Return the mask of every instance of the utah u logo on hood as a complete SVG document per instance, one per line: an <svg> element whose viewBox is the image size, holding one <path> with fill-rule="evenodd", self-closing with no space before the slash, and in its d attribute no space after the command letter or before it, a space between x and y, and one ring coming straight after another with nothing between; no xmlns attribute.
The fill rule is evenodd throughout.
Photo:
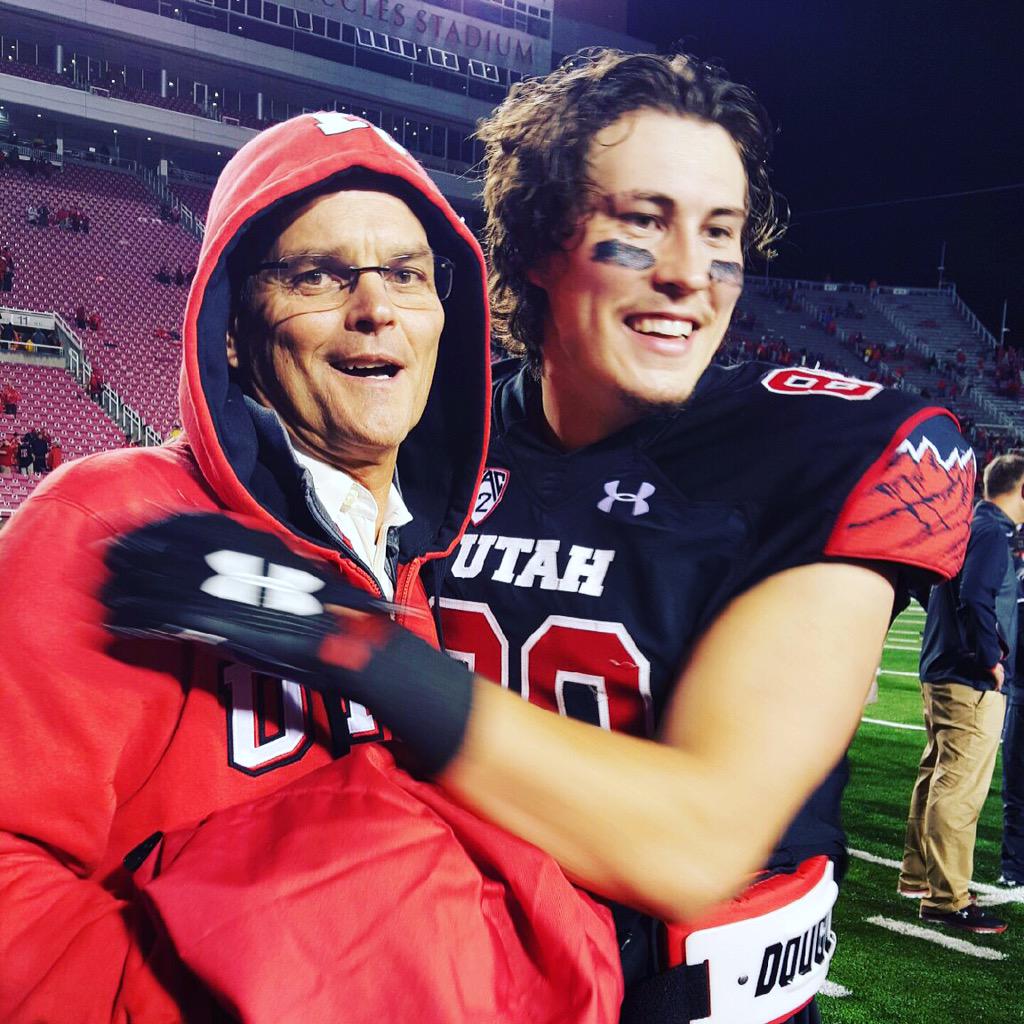
<svg viewBox="0 0 1024 1024"><path fill-rule="evenodd" d="M409 155L407 151L392 137L386 132L374 125L355 116L333 111L322 111L314 114L317 125L325 135L332 136L358 129L370 129L378 136L403 155Z"/></svg>
<svg viewBox="0 0 1024 1024"><path fill-rule="evenodd" d="M483 522L494 510L504 495L510 475L508 469L488 467L484 470L471 515L471 523L476 526Z"/></svg>

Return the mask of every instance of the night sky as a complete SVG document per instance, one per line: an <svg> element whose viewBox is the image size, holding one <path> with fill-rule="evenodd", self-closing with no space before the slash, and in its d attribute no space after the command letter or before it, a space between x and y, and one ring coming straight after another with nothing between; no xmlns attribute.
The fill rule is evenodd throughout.
<svg viewBox="0 0 1024 1024"><path fill-rule="evenodd" d="M994 334L999 330L1003 299L1009 299L1008 341L1024 346L1024 47L1024 3L1020 0L926 3L921 0L839 0L833 3L771 0L632 0L630 30L665 47L680 38L688 51L723 64L734 78L755 88L777 127L773 181L790 203L793 223L770 269L773 275L804 277L935 286L942 242L947 242L945 274ZM831 213L822 210L990 187L1020 183L1015 190Z"/></svg>

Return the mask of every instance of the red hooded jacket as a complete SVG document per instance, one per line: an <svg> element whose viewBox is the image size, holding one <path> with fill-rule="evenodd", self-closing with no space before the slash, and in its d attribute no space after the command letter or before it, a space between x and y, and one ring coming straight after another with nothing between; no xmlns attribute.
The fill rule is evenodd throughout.
<svg viewBox="0 0 1024 1024"><path fill-rule="evenodd" d="M385 134L356 118L332 113L305 115L263 132L228 163L212 199L204 244L185 313L181 390L182 437L164 447L103 453L65 465L41 485L0 536L7 591L0 613L0 631L20 637L2 661L0 832L0 1019L10 1022L206 1021L231 1013L247 1020L377 1022L383 1020L596 1022L616 1019L622 984L609 914L573 889L546 855L455 807L440 791L397 768L371 713L223 660L214 651L171 642L112 641L103 628L103 554L112 537L175 512L221 510L245 516L281 536L296 550L326 559L356 586L376 587L330 526L274 415L243 394L226 361L225 336L231 309L231 254L257 219L283 200L356 168L383 175L423 222L432 246L457 265L433 384L424 415L399 450L398 470L404 499L415 518L401 533L395 602L428 612L420 569L452 552L462 532L482 468L488 429L489 360L484 266L474 239L417 163ZM133 880L122 859L157 830L169 835ZM429 613L403 622L436 644ZM25 607L46 612L28 633L18 626Z"/></svg>

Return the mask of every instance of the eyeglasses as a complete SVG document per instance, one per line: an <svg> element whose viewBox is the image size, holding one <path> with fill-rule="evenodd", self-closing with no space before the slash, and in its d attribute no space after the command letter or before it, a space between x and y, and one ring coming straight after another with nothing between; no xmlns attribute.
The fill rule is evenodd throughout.
<svg viewBox="0 0 1024 1024"><path fill-rule="evenodd" d="M449 297L453 284L454 268L452 260L427 252L398 257L386 265L355 267L329 255L309 254L279 261L259 264L252 273L274 283L290 301L326 311L337 307L322 303L336 301L340 306L355 290L363 273L380 273L387 294L395 305L404 308L428 308Z"/></svg>

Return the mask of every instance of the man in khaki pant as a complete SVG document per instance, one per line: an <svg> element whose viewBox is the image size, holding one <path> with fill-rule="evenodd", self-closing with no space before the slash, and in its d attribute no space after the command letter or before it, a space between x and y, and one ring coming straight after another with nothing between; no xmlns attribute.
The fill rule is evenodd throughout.
<svg viewBox="0 0 1024 1024"><path fill-rule="evenodd" d="M1015 528L1024 521L1024 452L999 456L984 469L984 500L975 507L964 567L958 576L933 588L929 599L920 666L927 738L911 800L899 886L901 895L922 898L921 919L970 932L995 933L1006 931L1007 924L977 907L969 892L978 819L991 782L1005 711L1005 699L1001 691L1007 662L1012 665L1017 638L1016 581L1010 550Z"/></svg>

